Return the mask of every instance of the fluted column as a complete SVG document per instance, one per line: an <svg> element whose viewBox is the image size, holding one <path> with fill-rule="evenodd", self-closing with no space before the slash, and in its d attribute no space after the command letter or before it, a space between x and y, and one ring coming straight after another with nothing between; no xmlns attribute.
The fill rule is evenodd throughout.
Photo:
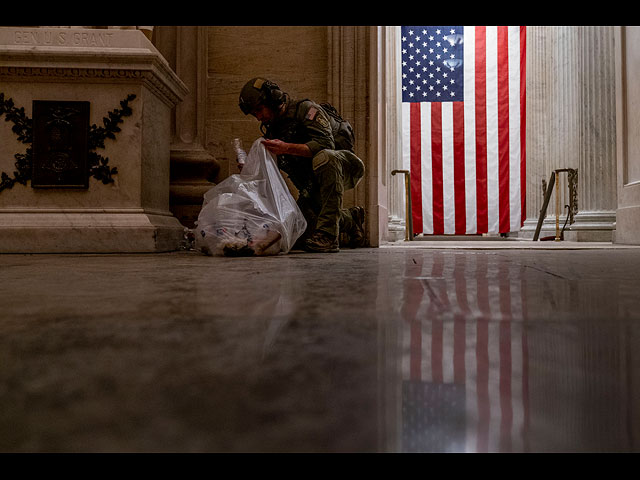
<svg viewBox="0 0 640 480"><path fill-rule="evenodd" d="M388 202L389 209L388 224L389 241L401 240L405 238L406 201L405 182L404 175L391 176L392 170L403 170L401 145L400 141L388 141L386 157L388 162L387 166ZM387 84L386 85L387 101L386 105L388 138L393 139L401 139L401 127L400 123L401 115L401 97L400 82L401 74L398 56L400 49L400 27L385 27L386 39L385 51L387 59L385 63Z"/></svg>
<svg viewBox="0 0 640 480"><path fill-rule="evenodd" d="M565 168L579 168L579 125L580 117L578 64L577 49L578 41L577 32L571 27L534 27L527 27L526 102L526 167L527 171L526 198L526 206L527 218L520 235L530 238L533 236L543 202L543 183L548 182L551 172L556 169ZM555 228L555 221L551 221L554 206L550 204L547 214L549 222L543 228ZM563 196L562 206L567 200Z"/></svg>
<svg viewBox="0 0 640 480"><path fill-rule="evenodd" d="M615 110L613 34L609 27L585 27L575 26L561 27L528 27L527 38L527 193L527 218L520 235L529 239L533 236L543 202L542 181L546 182L554 169L573 168L578 170L578 213L573 224L565 232L565 239L579 241L610 241L615 222L616 187L615 146ZM548 208L541 236L553 234L555 230L555 193ZM569 203L566 174L561 174L561 224L565 221L567 210L563 207Z"/></svg>
<svg viewBox="0 0 640 480"><path fill-rule="evenodd" d="M583 79L581 83L581 129L578 183L578 203L579 209L569 233L564 235L568 240L589 241L611 241L616 218L616 140L615 117L615 60L613 26L584 26L578 28L581 42L581 55L580 72Z"/></svg>
<svg viewBox="0 0 640 480"><path fill-rule="evenodd" d="M156 33L156 46L189 89L189 93L183 102L174 109L172 120L171 163L171 211L185 226L192 227L202 206L203 194L214 185L210 181L214 179L219 169L219 165L215 158L205 147L206 143L205 134L206 106L207 44L206 27L198 26L159 26Z"/></svg>

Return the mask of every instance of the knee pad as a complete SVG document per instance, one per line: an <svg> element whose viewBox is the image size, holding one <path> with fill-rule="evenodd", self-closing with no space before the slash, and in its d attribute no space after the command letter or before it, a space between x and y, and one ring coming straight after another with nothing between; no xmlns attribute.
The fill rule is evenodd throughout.
<svg viewBox="0 0 640 480"><path fill-rule="evenodd" d="M333 157L333 156L329 154L326 150L323 150L318 153L312 158L312 165L314 172L318 169L330 163Z"/></svg>

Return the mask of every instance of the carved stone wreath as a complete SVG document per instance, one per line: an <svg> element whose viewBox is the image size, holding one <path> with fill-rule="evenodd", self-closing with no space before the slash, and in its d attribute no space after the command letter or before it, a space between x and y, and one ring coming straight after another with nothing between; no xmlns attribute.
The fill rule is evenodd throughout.
<svg viewBox="0 0 640 480"><path fill-rule="evenodd" d="M103 117L103 126L91 125L89 129L88 140L88 156L87 161L89 174L106 185L114 182L113 175L117 174L117 167L109 167L109 157L104 157L95 151L98 148L105 148L104 142L106 138L115 140L115 135L122 130L118 125L123 122L123 117L131 116L132 110L128 103L137 98L133 93L120 102L120 109L115 109L107 113L107 117ZM24 154L15 154L15 170L12 177L5 172L0 172L0 192L7 188L12 188L16 182L25 185L31 179L32 171L32 160L33 122L24 112L24 107L17 108L11 98L5 99L4 93L0 92L0 116L5 115L5 121L13 123L12 130L17 136L18 141L28 146Z"/></svg>

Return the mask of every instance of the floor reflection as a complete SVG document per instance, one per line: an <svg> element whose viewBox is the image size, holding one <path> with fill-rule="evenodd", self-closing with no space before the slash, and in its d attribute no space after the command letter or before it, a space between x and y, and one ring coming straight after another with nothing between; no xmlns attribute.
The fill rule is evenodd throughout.
<svg viewBox="0 0 640 480"><path fill-rule="evenodd" d="M299 253L271 258L216 258L190 254L146 255L1 256L0 267L7 272L2 291L3 312L0 321L0 447L6 452L142 451L221 452L640 452L640 296L638 292L640 250L511 251L407 248L346 249L337 255Z"/></svg>
<svg viewBox="0 0 640 480"><path fill-rule="evenodd" d="M486 255L435 255L409 258L406 268L402 337L402 452L433 451L523 451L528 413L527 396L527 342L522 329L523 309L518 265L489 263Z"/></svg>
<svg viewBox="0 0 640 480"><path fill-rule="evenodd" d="M556 274L523 258L480 252L453 253L449 251L405 256L399 343L401 352L400 416L397 449L404 452L516 452L539 451L628 451L634 449L634 400L637 396L638 359L633 354L639 337L637 322L626 322L624 314L637 308L635 294L630 294L630 286L635 280Z"/></svg>

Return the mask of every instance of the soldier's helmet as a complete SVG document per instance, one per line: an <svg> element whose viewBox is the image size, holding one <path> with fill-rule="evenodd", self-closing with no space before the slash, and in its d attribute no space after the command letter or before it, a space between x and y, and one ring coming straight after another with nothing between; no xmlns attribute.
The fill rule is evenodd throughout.
<svg viewBox="0 0 640 480"><path fill-rule="evenodd" d="M284 102L287 94L280 90L279 86L275 83L261 77L257 77L248 81L242 89L239 98L239 107L245 115L252 113L259 105L264 105L276 111Z"/></svg>

